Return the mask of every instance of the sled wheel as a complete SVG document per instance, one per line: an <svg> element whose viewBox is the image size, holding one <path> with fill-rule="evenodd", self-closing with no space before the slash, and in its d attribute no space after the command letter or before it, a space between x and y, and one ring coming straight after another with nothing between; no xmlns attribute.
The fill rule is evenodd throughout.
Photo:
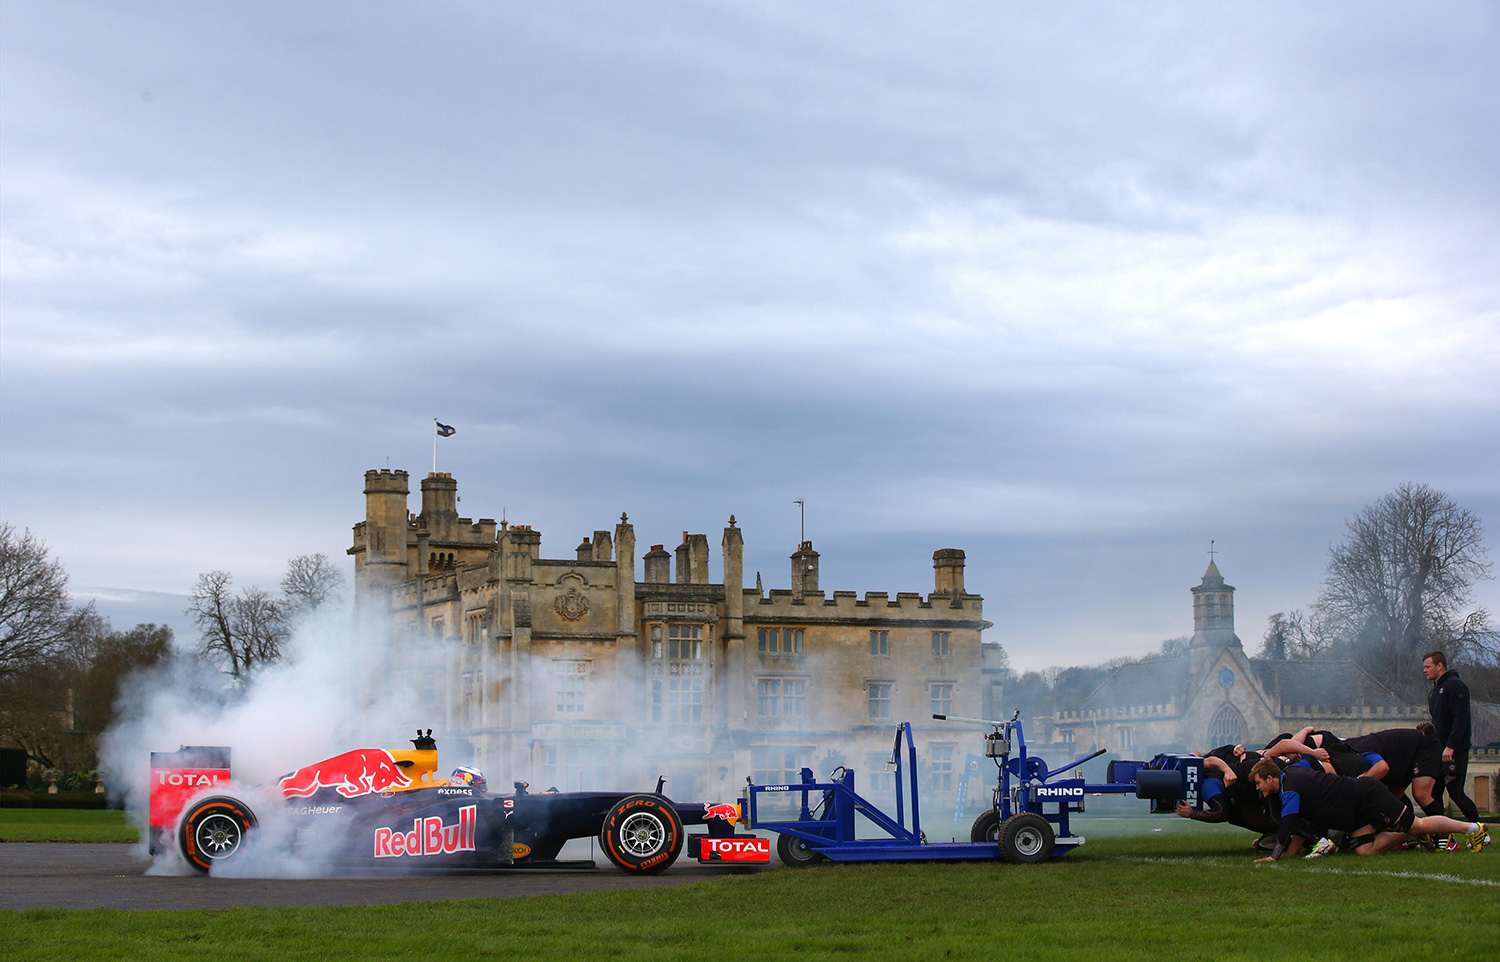
<svg viewBox="0 0 1500 962"><path fill-rule="evenodd" d="M224 866L239 858L246 849L258 822L250 808L239 800L228 796L211 796L198 801L187 810L178 830L178 847L185 860L196 871L204 875L214 868Z"/></svg>
<svg viewBox="0 0 1500 962"><path fill-rule="evenodd" d="M780 861L786 866L792 868L804 868L825 860L825 856L810 847L805 840L789 835L783 834L778 836L777 845L777 854Z"/></svg>
<svg viewBox="0 0 1500 962"><path fill-rule="evenodd" d="M1005 861L1020 863L1037 863L1049 857L1053 851L1055 836L1051 823L1040 815L1032 813L1021 813L1013 816L999 826L999 844L1002 857Z"/></svg>
<svg viewBox="0 0 1500 962"><path fill-rule="evenodd" d="M675 862L684 844L684 831L680 818L670 804L661 797L649 795L635 795L624 798L613 806L605 817L600 836L602 848L610 861L626 872L640 874L654 874L663 871Z"/></svg>
<svg viewBox="0 0 1500 962"><path fill-rule="evenodd" d="M998 844L1000 822L998 812L992 809L984 812L977 817L971 828L971 842Z"/></svg>

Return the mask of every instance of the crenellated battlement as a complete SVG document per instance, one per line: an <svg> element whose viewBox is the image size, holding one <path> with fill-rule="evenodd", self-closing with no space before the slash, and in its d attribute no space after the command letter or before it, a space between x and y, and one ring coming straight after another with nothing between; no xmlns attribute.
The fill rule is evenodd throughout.
<svg viewBox="0 0 1500 962"><path fill-rule="evenodd" d="M854 591L835 590L830 598L822 590L806 592L800 600L791 589L772 589L764 593L752 588L744 590L744 617L748 620L772 618L818 622L849 619L860 621L888 621L909 618L922 621L971 622L982 619L982 597L975 595L962 595L955 599L936 593L927 598L917 592L900 592L893 598L886 591L869 591L862 598Z"/></svg>
<svg viewBox="0 0 1500 962"><path fill-rule="evenodd" d="M409 474L405 470L384 468L377 470L368 470L365 474L365 493L392 493L404 495L409 494Z"/></svg>

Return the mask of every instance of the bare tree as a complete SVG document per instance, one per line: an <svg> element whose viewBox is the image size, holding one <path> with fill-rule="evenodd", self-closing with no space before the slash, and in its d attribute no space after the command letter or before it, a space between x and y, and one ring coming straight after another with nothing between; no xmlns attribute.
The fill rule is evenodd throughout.
<svg viewBox="0 0 1500 962"><path fill-rule="evenodd" d="M1310 617L1301 608L1290 612L1277 612L1269 616L1266 630L1263 636L1259 657L1281 660L1311 660L1337 653L1338 646L1335 638L1331 635L1325 622L1316 617Z"/></svg>
<svg viewBox="0 0 1500 962"><path fill-rule="evenodd" d="M240 680L256 668L280 659L287 630L284 606L262 589L251 587L236 595L231 588L232 577L228 572L217 570L201 574L192 592L187 614L193 618L201 633L201 651L205 656L222 660L233 677Z"/></svg>
<svg viewBox="0 0 1500 962"><path fill-rule="evenodd" d="M1314 611L1334 635L1350 646L1356 659L1382 681L1404 688L1411 675L1423 650L1443 645L1453 655L1484 646L1489 614L1482 608L1466 612L1475 581L1491 577L1479 518L1426 484L1404 483L1349 521L1344 541L1331 549L1327 575Z"/></svg>
<svg viewBox="0 0 1500 962"><path fill-rule="evenodd" d="M1267 629L1263 636L1259 657L1264 659L1287 660L1289 656L1288 651L1288 636L1287 617L1284 612L1276 612L1268 617Z"/></svg>
<svg viewBox="0 0 1500 962"><path fill-rule="evenodd" d="M1159 654L1166 657L1175 657L1185 654L1189 648L1190 636L1180 636L1163 640L1159 648Z"/></svg>
<svg viewBox="0 0 1500 962"><path fill-rule="evenodd" d="M47 546L27 530L18 536L12 526L4 524L0 526L0 678L22 671L60 651L93 615L92 603L79 608L73 606L67 589L68 577L60 562L49 558Z"/></svg>
<svg viewBox="0 0 1500 962"><path fill-rule="evenodd" d="M298 613L313 613L324 604L337 602L345 585L344 575L323 553L301 555L291 558L280 586L290 611Z"/></svg>
<svg viewBox="0 0 1500 962"><path fill-rule="evenodd" d="M115 703L123 676L170 656L171 633L168 628L145 624L125 632L112 631L107 621L90 612L65 643L46 658L0 681L0 739L24 750L30 760L45 768L79 771L95 768L96 753L92 735L106 729L115 716Z"/></svg>

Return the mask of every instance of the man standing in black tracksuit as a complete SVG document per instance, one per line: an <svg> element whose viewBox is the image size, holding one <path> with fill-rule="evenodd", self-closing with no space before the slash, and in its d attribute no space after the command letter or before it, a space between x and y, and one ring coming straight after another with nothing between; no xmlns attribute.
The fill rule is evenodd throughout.
<svg viewBox="0 0 1500 962"><path fill-rule="evenodd" d="M1477 821L1477 807L1464 791L1471 732L1471 719L1468 688L1456 672L1447 667L1446 655L1439 649L1425 654L1423 662L1423 675L1434 684L1428 695L1429 707L1437 738L1442 745L1443 777L1439 793L1444 789L1467 820Z"/></svg>

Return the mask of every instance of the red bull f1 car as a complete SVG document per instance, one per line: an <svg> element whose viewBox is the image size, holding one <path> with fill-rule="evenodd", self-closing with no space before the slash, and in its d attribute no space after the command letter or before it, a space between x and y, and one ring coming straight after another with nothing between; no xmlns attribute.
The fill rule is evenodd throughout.
<svg viewBox="0 0 1500 962"><path fill-rule="evenodd" d="M196 746L151 755L150 847L153 855L174 842L187 864L203 874L270 852L308 858L334 869L450 870L594 868L592 860L559 861L558 856L567 840L596 837L607 858L624 872L650 874L668 869L685 849L702 862L769 862L770 840L734 832L742 811L736 804L676 803L662 794L660 780L654 792L529 792L523 781L509 794L490 794L484 785L462 784L438 776L438 752L430 731L414 740L411 750L357 749L299 768L260 790L230 794L229 748ZM687 826L703 826L702 834L688 835Z"/></svg>

